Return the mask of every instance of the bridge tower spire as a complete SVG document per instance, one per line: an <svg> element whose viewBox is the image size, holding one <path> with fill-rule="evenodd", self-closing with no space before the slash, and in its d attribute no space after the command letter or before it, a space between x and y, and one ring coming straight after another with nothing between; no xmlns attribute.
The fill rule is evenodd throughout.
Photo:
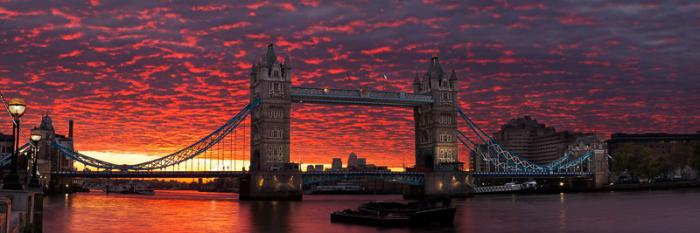
<svg viewBox="0 0 700 233"><path fill-rule="evenodd" d="M436 54L430 60L427 72L421 77L417 77L414 83L414 92L418 94L432 95L434 102L432 103L414 107L415 135L416 135L416 167L420 169L433 170L454 170L453 166L458 165L457 143L455 133L457 129L456 118L457 95L456 80L456 74L453 68L451 75L444 71Z"/></svg>

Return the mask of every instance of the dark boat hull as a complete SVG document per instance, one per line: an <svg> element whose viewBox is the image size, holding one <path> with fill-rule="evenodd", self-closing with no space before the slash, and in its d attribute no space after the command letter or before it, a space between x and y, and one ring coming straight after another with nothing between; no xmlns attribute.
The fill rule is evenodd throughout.
<svg viewBox="0 0 700 233"><path fill-rule="evenodd" d="M358 224L364 225L385 226L400 226L409 225L411 220L410 216L374 216L357 213L350 213L343 211L339 211L331 214L331 222L338 222Z"/></svg>
<svg viewBox="0 0 700 233"><path fill-rule="evenodd" d="M348 210L331 213L331 221L366 225L385 226L397 226L420 225L426 226L428 225L435 226L433 225L448 226L453 224L456 208L452 207L445 207L443 208L438 208L416 211L413 213L408 214L402 213L395 213L387 215L372 214L365 212L352 211Z"/></svg>
<svg viewBox="0 0 700 233"><path fill-rule="evenodd" d="M418 211L410 215L410 220L411 224L418 225L452 225L456 211L456 207L445 207L443 208L428 209L426 210Z"/></svg>

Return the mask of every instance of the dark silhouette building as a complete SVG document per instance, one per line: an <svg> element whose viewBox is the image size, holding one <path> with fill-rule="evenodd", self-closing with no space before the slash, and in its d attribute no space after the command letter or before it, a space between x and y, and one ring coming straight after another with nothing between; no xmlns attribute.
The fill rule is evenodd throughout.
<svg viewBox="0 0 700 233"><path fill-rule="evenodd" d="M539 123L534 119L529 116L513 119L506 124L502 126L500 131L494 133L494 139L504 146L511 152L515 153L532 162L541 165L546 164L557 159L563 155L571 144L575 142L578 136L585 135L577 132L565 131L557 132L554 127L548 127L544 124Z"/></svg>

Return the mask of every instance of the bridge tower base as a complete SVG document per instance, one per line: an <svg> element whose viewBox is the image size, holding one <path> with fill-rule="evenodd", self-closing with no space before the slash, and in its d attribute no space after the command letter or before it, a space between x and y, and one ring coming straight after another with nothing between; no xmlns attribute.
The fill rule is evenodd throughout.
<svg viewBox="0 0 700 233"><path fill-rule="evenodd" d="M286 201L301 201L303 193L302 190L302 174L298 171L273 171L269 172L259 171L252 171L247 175L240 178L240 191L239 200L263 200Z"/></svg>
<svg viewBox="0 0 700 233"><path fill-rule="evenodd" d="M408 188L404 194L404 198L421 198L431 196L447 196L461 198L474 196L474 191L473 178L466 173L457 171L437 171L425 173L423 186L413 186Z"/></svg>

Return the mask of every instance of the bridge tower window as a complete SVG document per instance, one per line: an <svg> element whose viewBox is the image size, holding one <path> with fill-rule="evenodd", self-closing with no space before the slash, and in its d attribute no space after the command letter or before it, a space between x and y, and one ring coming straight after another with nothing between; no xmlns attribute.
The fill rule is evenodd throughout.
<svg viewBox="0 0 700 233"><path fill-rule="evenodd" d="M282 130L280 129L273 129L269 131L269 137L272 138L282 138Z"/></svg>
<svg viewBox="0 0 700 233"><path fill-rule="evenodd" d="M272 96L282 96L284 95L284 91L282 87L282 83L272 82L270 85L269 94Z"/></svg>
<svg viewBox="0 0 700 233"><path fill-rule="evenodd" d="M283 160L282 156L283 158L284 149L280 146L271 146L269 147L268 148L268 161L271 162L282 162Z"/></svg>
<svg viewBox="0 0 700 233"><path fill-rule="evenodd" d="M452 135L448 134L441 134L440 137L440 141L443 142L452 142L453 140L453 139Z"/></svg>
<svg viewBox="0 0 700 233"><path fill-rule="evenodd" d="M439 123L443 125L451 125L452 123L452 117L449 115L440 115L439 119Z"/></svg>
<svg viewBox="0 0 700 233"><path fill-rule="evenodd" d="M445 103L449 103L453 101L452 100L450 93L442 93L441 96L441 102Z"/></svg>
<svg viewBox="0 0 700 233"><path fill-rule="evenodd" d="M283 111L282 109L278 108L272 108L268 110L268 117L274 119L282 119Z"/></svg>

